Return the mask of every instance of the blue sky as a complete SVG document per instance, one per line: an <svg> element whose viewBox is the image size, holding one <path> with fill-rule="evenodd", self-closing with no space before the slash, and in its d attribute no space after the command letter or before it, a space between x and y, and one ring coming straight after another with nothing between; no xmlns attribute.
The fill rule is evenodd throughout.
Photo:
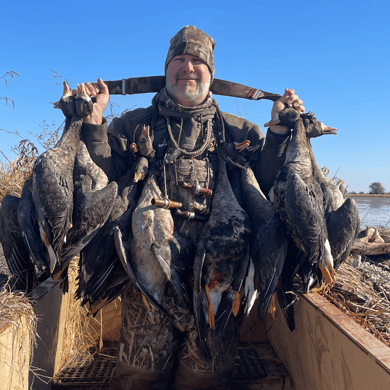
<svg viewBox="0 0 390 390"><path fill-rule="evenodd" d="M3 2L1 8L2 17L0 55L0 77L11 71L17 72L21 77L0 79L0 98L6 97L14 101L15 106L0 99L0 128L10 132L18 132L23 137L36 141L32 134L39 134L45 120L48 125L59 126L63 120L62 112L52 109L52 102L58 100L62 91L59 75L74 87L80 82L93 81L100 77L105 81L131 77L163 74L165 60L170 38L185 25L193 24L207 33L216 40L215 57L216 77L248 85L271 92L282 94L285 88L294 88L303 101L306 109L314 112L319 120L340 130L337 136L326 136L312 140L313 148L319 166L329 166L331 176L335 174L346 182L350 191L369 191L368 185L378 180L390 192L390 38L390 2L374 0L370 2L357 0L316 2L310 1L210 1L184 2L158 1L129 2L115 1L107 2L97 1L85 3L68 0L64 2L42 1L31 2L23 1ZM271 101L250 102L239 99L215 96L221 109L247 118L261 126L270 119ZM153 94L112 97L115 113L131 108L149 106ZM0 150L11 159L15 158L10 149L21 140L17 136L1 131Z"/></svg>

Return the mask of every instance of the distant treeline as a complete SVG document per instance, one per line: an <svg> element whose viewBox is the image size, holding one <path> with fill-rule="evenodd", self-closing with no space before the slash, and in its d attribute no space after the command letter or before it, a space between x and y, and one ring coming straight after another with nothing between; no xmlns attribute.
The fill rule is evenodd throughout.
<svg viewBox="0 0 390 390"><path fill-rule="evenodd" d="M347 196L350 197L390 197L390 194L362 194L348 193Z"/></svg>

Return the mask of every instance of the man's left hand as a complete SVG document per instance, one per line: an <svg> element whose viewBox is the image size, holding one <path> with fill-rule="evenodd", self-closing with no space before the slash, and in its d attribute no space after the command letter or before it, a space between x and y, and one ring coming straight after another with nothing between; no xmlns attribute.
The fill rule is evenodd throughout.
<svg viewBox="0 0 390 390"><path fill-rule="evenodd" d="M276 114L286 107L292 107L301 112L305 112L305 108L303 105L303 101L300 99L298 97L293 89L285 89L285 92L281 98L274 102L271 112L271 118L273 119L278 115ZM269 127L272 132L284 135L288 134L290 130L287 126L274 125Z"/></svg>

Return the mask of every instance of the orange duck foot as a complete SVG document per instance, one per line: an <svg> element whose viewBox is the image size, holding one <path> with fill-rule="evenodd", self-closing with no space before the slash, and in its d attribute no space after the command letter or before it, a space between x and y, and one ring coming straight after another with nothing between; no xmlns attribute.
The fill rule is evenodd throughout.
<svg viewBox="0 0 390 390"><path fill-rule="evenodd" d="M238 313L240 308L240 295L237 291L230 289L227 290L234 296L234 297L232 301L232 314L235 316L237 316Z"/></svg>
<svg viewBox="0 0 390 390"><path fill-rule="evenodd" d="M205 288L205 292L208 303L208 322L211 329L215 329L215 323L214 308L209 295L210 293L210 289L208 285L206 285Z"/></svg>
<svg viewBox="0 0 390 390"><path fill-rule="evenodd" d="M151 310L149 303L144 295L142 293L142 300L148 312L149 311Z"/></svg>
<svg viewBox="0 0 390 390"><path fill-rule="evenodd" d="M326 267L328 268L323 268L320 264L319 267L327 283L330 284L334 283L336 280L337 274L333 267L329 266Z"/></svg>

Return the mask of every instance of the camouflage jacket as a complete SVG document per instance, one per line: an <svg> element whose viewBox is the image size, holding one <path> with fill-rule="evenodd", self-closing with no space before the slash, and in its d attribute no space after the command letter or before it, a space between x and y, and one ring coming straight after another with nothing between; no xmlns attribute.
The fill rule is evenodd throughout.
<svg viewBox="0 0 390 390"><path fill-rule="evenodd" d="M110 180L118 180L127 170L133 160L130 148L131 143L138 141L143 125L151 125L153 114L156 110L158 95L153 98L151 106L127 112L118 118L114 118L112 122L108 127L106 121L101 125L83 124L83 134L85 143L94 162L104 170ZM288 136L276 134L268 129L266 138L258 126L243 118L227 113L222 113L226 136L226 141L232 141L241 142L245 140L250 140L250 146L258 146L259 150L256 159L252 159L251 166L264 193L267 194L273 183L278 172L285 160L286 151L289 140ZM176 116L171 117L173 135L181 139L180 146L189 150L194 149L202 142L205 123L204 118L198 119L178 112ZM154 119L154 136L153 145L159 158L169 149L169 137L167 129L167 121L165 117L159 114ZM217 139L216 119L213 118L213 131ZM212 156L217 153L208 153L212 161ZM197 159L204 160L204 154ZM175 114L175 110L171 110L170 115Z"/></svg>

